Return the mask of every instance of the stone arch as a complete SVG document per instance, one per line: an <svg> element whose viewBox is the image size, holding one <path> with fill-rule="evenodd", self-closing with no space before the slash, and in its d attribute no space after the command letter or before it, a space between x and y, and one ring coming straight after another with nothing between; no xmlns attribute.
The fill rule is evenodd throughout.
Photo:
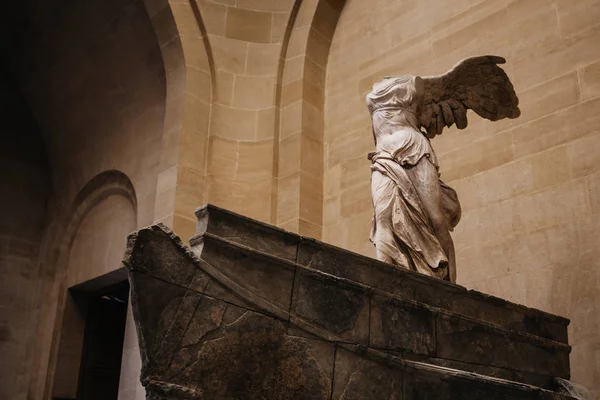
<svg viewBox="0 0 600 400"><path fill-rule="evenodd" d="M71 248L75 240L77 232L85 219L91 210L111 195L120 195L126 198L131 204L134 213L137 213L137 198L133 184L129 178L122 172L115 170L110 170L101 173L92 178L79 192L76 196L70 208L70 220L65 231L64 238L67 250ZM59 267L62 257L68 257L68 251L62 253L59 259Z"/></svg>
<svg viewBox="0 0 600 400"><path fill-rule="evenodd" d="M287 45L282 60L278 90L277 149L275 153L276 177L275 205L277 209L274 221L277 225L296 232L318 238L322 235L323 222L324 142L324 97L326 73L330 47L334 32L346 0L326 0L306 1L297 0L295 6L295 12L288 31Z"/></svg>
<svg viewBox="0 0 600 400"><path fill-rule="evenodd" d="M199 7L206 20L207 33L215 56L216 87L211 118L208 163L206 181L209 202L266 222L273 221L274 156L277 103L276 98L277 81L280 76L279 65L286 32L295 0L277 0L240 2L205 0L198 0Z"/></svg>
<svg viewBox="0 0 600 400"><path fill-rule="evenodd" d="M48 234L51 238L46 245L48 249L42 253L46 253L48 257L41 262L46 265L45 272L49 273L53 271L55 276L59 276L62 271L60 267L64 262L68 256L68 250L72 245L79 227L89 212L98 204L109 196L116 194L122 195L130 201L134 211L137 213L137 197L133 184L127 175L120 171L116 170L108 170L97 175L93 178L78 192L67 211L64 218L63 228L49 229Z"/></svg>
<svg viewBox="0 0 600 400"><path fill-rule="evenodd" d="M144 0L139 7L144 7L154 32L164 67L166 94L162 119L156 122L162 124L157 130L162 134L150 144L159 143L156 147L157 160L142 164L137 160L130 162L131 157L112 158L101 152L86 154L80 152L79 156L93 158L94 163L71 163L75 168L71 170L56 168L65 175L54 179L62 189L49 204L50 211L43 244L40 253L39 270L39 289L36 300L39 310L36 334L41 339L33 343L32 372L29 387L29 395L33 398L48 397L52 379L51 370L56 354L53 348L53 326L60 326L60 321L55 325L58 303L45 301L57 297L61 288L60 266L64 264L64 246L72 236L73 222L82 216L73 214L72 199L86 181L99 172L111 168L118 168L126 172L136 184L139 198L133 197L136 211L136 225L142 223L147 224L157 221L165 222L179 231L176 215L182 203L188 201L196 206L203 203L203 181L206 162L206 143L213 88L212 58L200 13L194 11L195 1L187 3L170 3L165 0ZM100 174L84 187L88 190L94 187L92 183L104 180L105 185L116 184L122 194L126 194L132 186L123 184L116 172ZM178 224L193 227L193 221L189 219ZM147 149L148 143L140 141L141 148ZM142 131L147 127L140 123L137 127ZM152 159L155 153L150 151Z"/></svg>
<svg viewBox="0 0 600 400"><path fill-rule="evenodd" d="M37 346L41 353L35 355L40 359L35 361L46 366L43 370L46 374L43 392L43 398L49 398L52 393L60 335L60 331L63 321L63 311L66 299L68 286L67 277L70 253L80 228L92 210L111 197L116 196L122 197L129 203L132 214L133 230L137 223L137 197L132 181L123 173L116 170L111 170L100 173L93 178L77 193L68 210L62 229L58 228L48 231L47 235L52 235L43 254L47 255L46 259L42 261L42 266L47 273L53 272L52 277L53 281L50 293L44 293L47 297L40 311L41 315L37 330L40 342Z"/></svg>
<svg viewBox="0 0 600 400"><path fill-rule="evenodd" d="M196 0L175 3L164 0L144 0L149 15L156 32L165 66L167 81L167 94L161 163L158 181L160 188L156 193L155 220L165 223L184 236L193 230L195 225L193 208L204 203L206 199L204 184L207 163L209 123L215 88L215 65L202 14Z"/></svg>
<svg viewBox="0 0 600 400"><path fill-rule="evenodd" d="M26 359L19 368L19 397L28 391L28 398L43 398L46 388L59 284L57 265L62 243L56 241L64 238L71 218L73 200L81 188L100 172L113 168L123 171L135 182L137 219L152 222L158 161L160 157L164 118L165 96L165 73L157 37L142 2L126 0L110 2L65 2L54 6L34 0L22 2L9 12L5 20L21 21L22 30L7 42L12 51L5 52L7 67L14 76L36 120L48 158L51 189L45 206L40 243L37 248L32 272L35 290L27 291L31 305L30 337L24 342Z"/></svg>

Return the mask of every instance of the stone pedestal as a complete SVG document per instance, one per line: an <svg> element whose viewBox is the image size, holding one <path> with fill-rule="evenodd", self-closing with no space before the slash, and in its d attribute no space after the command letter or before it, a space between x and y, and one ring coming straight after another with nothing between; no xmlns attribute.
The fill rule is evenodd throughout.
<svg viewBox="0 0 600 400"><path fill-rule="evenodd" d="M392 266L207 205L197 211L198 227L189 249L166 226L154 226L131 234L124 262L129 272L133 308L143 362L142 381L151 399L501 399L572 399L555 391L557 378L569 379L568 320Z"/></svg>

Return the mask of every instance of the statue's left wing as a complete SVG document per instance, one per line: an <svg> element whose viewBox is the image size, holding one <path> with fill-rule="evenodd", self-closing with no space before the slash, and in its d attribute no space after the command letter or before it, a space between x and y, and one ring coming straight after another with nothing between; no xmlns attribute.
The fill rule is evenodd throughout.
<svg viewBox="0 0 600 400"><path fill-rule="evenodd" d="M481 117L494 121L505 118L517 118L520 114L517 97L512 84L505 72L497 65L505 63L505 59L497 56L479 56L466 59L460 62L449 71L442 75L422 78L424 83L424 95L420 119L421 126L426 129L428 136L431 138L442 133L444 127L449 127L455 124L460 130L467 127L467 110L471 109Z"/></svg>

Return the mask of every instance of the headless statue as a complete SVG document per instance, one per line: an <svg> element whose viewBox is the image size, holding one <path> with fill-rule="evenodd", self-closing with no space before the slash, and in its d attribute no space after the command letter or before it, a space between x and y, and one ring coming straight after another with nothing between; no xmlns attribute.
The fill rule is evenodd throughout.
<svg viewBox="0 0 600 400"><path fill-rule="evenodd" d="M456 192L439 179L438 161L429 140L442 133L444 127L455 125L461 130L467 127L467 110L471 109L481 117L494 121L505 118L517 118L520 114L517 97L509 79L503 70L497 65L505 62L504 58L493 56L482 56L463 60L448 72L440 76L428 77L411 76L387 77L373 86L373 90L367 95L367 105L371 115L377 151L368 155L372 163L372 193L374 209L373 224L370 239L375 244L378 260L445 280L456 282L456 266L453 242L450 233L460 220L461 210Z"/></svg>

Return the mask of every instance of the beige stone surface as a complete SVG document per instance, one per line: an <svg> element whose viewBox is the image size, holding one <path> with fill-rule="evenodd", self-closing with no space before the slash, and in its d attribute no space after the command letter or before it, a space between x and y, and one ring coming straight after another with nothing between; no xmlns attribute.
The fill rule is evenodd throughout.
<svg viewBox="0 0 600 400"><path fill-rule="evenodd" d="M284 226L290 224L291 221L299 219L300 195L300 172L294 172L294 173L279 179L278 190L278 201L281 205L278 207L277 216L278 224Z"/></svg>
<svg viewBox="0 0 600 400"><path fill-rule="evenodd" d="M238 180L247 183L252 183L270 180L272 174L271 170L273 159L273 139L265 139L267 140L248 142L239 142L238 167Z"/></svg>
<svg viewBox="0 0 600 400"><path fill-rule="evenodd" d="M279 163L278 172L279 176L284 177L288 176L301 169L301 158L302 154L301 145L301 134L298 133L291 136L287 137L280 141L279 148Z"/></svg>
<svg viewBox="0 0 600 400"><path fill-rule="evenodd" d="M135 210L129 198L119 195L111 195L91 209L83 220L76 234L69 256L66 275L68 287L74 286L115 270L121 266L121 258L119 254L124 252L126 243L125 237L136 228L136 219Z"/></svg>
<svg viewBox="0 0 600 400"><path fill-rule="evenodd" d="M275 98L275 77L237 76L234 82L233 106L243 109L256 110L266 109L273 106Z"/></svg>
<svg viewBox="0 0 600 400"><path fill-rule="evenodd" d="M271 31L271 43L282 43L284 40L288 25L290 21L290 11L284 12L276 12L272 14Z"/></svg>
<svg viewBox="0 0 600 400"><path fill-rule="evenodd" d="M125 336L123 346L123 355L120 380L120 399L135 400L144 400L146 395L144 388L139 383L139 373L142 364L134 321L131 309L131 303L129 303L127 316Z"/></svg>
<svg viewBox="0 0 600 400"><path fill-rule="evenodd" d="M31 341L34 337L36 314L35 299L32 295L37 287L37 261L43 237L46 202L49 194L51 178L45 153L43 140L22 97L6 80L6 75L0 78L0 103L2 107L0 113L3 123L0 133L0 165L5 173L0 180L1 202L5 215L0 222L0 333L1 339L0 347L0 391L0 398L18 398L27 392L31 370Z"/></svg>
<svg viewBox="0 0 600 400"><path fill-rule="evenodd" d="M121 267L121 254L124 250L127 242L123 238L136 228L136 210L130 199L120 194L111 194L91 208L83 219L78 229L67 261L66 278L66 286L71 287L109 273ZM56 397L77 397L78 375L84 340L85 321L70 295L65 299L64 314L62 320L62 330L60 334L60 343L52 393ZM127 384L120 385L120 395L140 386L136 381L138 374L133 370L123 370L123 374L133 375L135 379L128 379ZM139 354L124 350L123 361L127 369L133 360L139 359Z"/></svg>
<svg viewBox="0 0 600 400"><path fill-rule="evenodd" d="M227 12L225 33L226 37L250 42L265 43L269 43L271 39L271 27L272 15L268 12L251 10L235 7L230 7Z"/></svg>
<svg viewBox="0 0 600 400"><path fill-rule="evenodd" d="M107 170L119 170L131 180L137 198L135 227L164 221L186 240L194 233L193 209L206 201L373 257L375 251L367 240L372 211L367 154L374 146L364 95L383 74L439 74L466 56L491 53L507 57L506 69L521 97L523 114L520 120L489 124L472 117L467 131L449 130L432 142L440 157L442 177L458 190L465 214L456 234L459 283L572 318L573 377L598 392L600 348L597 262L594 256L600 229L599 113L600 109L599 2L595 0L460 0L442 5L436 0L402 3L396 0L199 0L194 2L157 0L98 2L76 2L52 12L45 1L26 0L39 35L31 35L7 9L4 37L30 38L23 45L16 39L8 48L10 66L43 137L53 195L46 198L35 189L3 176L0 187L24 190L6 207L18 207L13 223L33 209L38 230L0 235L0 254L11 255L1 271L0 308L11 324L11 348L0 348L11 362L0 375L11 398L41 399L51 385L57 302L39 303L40 298L57 299L65 293L56 269L20 275L46 263L49 254L70 252L61 236L73 215L73 199L93 177ZM123 361L121 399L144 398L137 379L139 364L133 333L128 325ZM87 279L109 270L121 247L101 233L98 239L109 250L103 260L72 276L73 280ZM97 217L91 214L100 232L112 232L113 216ZM38 170L11 162L9 169L34 177ZM25 200L38 196L48 202L48 220L43 220L41 204ZM123 203L111 203L125 221L132 216ZM33 286L39 289L40 297L25 296ZM40 251L40 258L22 256L25 248L30 255ZM30 310L30 319L22 318L23 310ZM289 19L296 6L296 20Z"/></svg>
<svg viewBox="0 0 600 400"><path fill-rule="evenodd" d="M250 43L248 46L248 55L245 72L249 76L273 76L275 71L277 70L280 59L281 45L278 41L277 43L268 44Z"/></svg>
<svg viewBox="0 0 600 400"><path fill-rule="evenodd" d="M6 39L6 74L26 100L30 115L43 137L44 148L40 153L49 161L43 172L49 175L46 183L36 183L33 167L14 176L22 181L14 196L30 187L39 192L31 198L44 203L43 226L45 233L28 253L35 258L35 270L30 271L22 258L16 257L11 262L15 268L21 261L21 281L13 287L28 299L16 298L27 310L20 321L13 312L10 334L21 338L10 355L0 354L3 365L15 372L2 374L0 398L23 399L51 398L58 346L64 301L68 286L119 268L124 236L139 225L152 224L156 212L173 213L154 203L172 198L167 178L161 188L164 197L157 196L158 178L164 165L172 161L176 146L163 133L166 124L167 68L175 88L181 86L178 63L164 63L160 46L173 56L182 54L171 43L177 32L170 28L163 8L155 7L150 18L142 2L118 1L107 3L83 2L63 4L52 10L43 2L32 0L6 9L2 16L2 36ZM88 218L83 221L80 206L88 201L93 191L87 186L96 176L115 169L133 188L135 205L115 193L110 181L94 183L94 190L113 189L113 195L97 200L97 208L89 208ZM15 230L15 238L8 243L8 253L17 251L33 240ZM34 228L37 211L31 203L31 221L22 220L20 224ZM30 142L20 150L37 155L35 140ZM10 311L12 307L4 296L0 302L0 309ZM79 219L83 230L78 232L72 225ZM12 137L18 131L3 131L3 137ZM18 171L15 167L25 163L19 161L5 171ZM69 253L72 253L71 271L67 274ZM22 130L29 126L26 118L21 118ZM1 181L10 183L9 177L4 173ZM47 195L41 194L44 188L51 190ZM20 214L6 209L18 219ZM32 13L21 14L19 7ZM156 33L154 23L163 30ZM28 202L19 200L24 208ZM77 368L73 368L76 383ZM10 148L3 145L3 153ZM23 131L17 135L26 138Z"/></svg>
<svg viewBox="0 0 600 400"><path fill-rule="evenodd" d="M201 0L198 7L202 16L224 22L206 23L206 30L215 73L214 82L216 95L213 100L208 134L206 194L205 200L260 219L267 222L276 222L279 177L277 171L280 165L279 154L287 151L280 146L280 133L287 131L280 127L280 117L286 113L280 107L279 100L282 92L280 84L282 75L281 60L287 26L289 22L293 1L289 0L281 1L259 0L234 2Z"/></svg>
<svg viewBox="0 0 600 400"><path fill-rule="evenodd" d="M258 112L258 118L256 132L256 139L259 140L270 138L273 138L276 130L275 125L276 117L279 111L276 107L270 107L272 108L263 109Z"/></svg>
<svg viewBox="0 0 600 400"><path fill-rule="evenodd" d="M282 111L281 124L280 128L281 132L281 138L284 139L292 135L300 133L302 128L302 116L303 106L302 101L299 100L286 106Z"/></svg>
<svg viewBox="0 0 600 400"><path fill-rule="evenodd" d="M459 1L439 7L427 0L405 8L395 1L379 0L375 3L347 0L332 41L325 90L325 175L324 240L372 255L367 239L370 223L366 210L371 207L367 182L368 172L361 173L360 157L374 148L369 129L369 117L364 102L364 94L382 75L415 73L424 75L441 73L464 57L482 54L499 54L507 59L506 69L521 100L522 118L496 123L472 123L464 132L452 129L431 142L439 154L442 178L457 189L464 211L463 219L453 235L457 246L458 283L571 318L570 339L573 345L572 378L599 394L600 368L598 364L600 309L598 292L599 274L591 255L599 233L598 179L597 116L600 112L598 77L598 27L600 2L593 0L579 2L535 0ZM353 237L339 232L360 232ZM363 159L363 169L368 170L368 161Z"/></svg>
<svg viewBox="0 0 600 400"><path fill-rule="evenodd" d="M244 140L250 140L254 138L256 134L256 123L258 114L257 110L240 109L219 104L215 104L212 110L211 126L210 128L211 136L213 135L231 139Z"/></svg>
<svg viewBox="0 0 600 400"><path fill-rule="evenodd" d="M246 66L246 59L248 51L248 44L240 40L218 36L209 31L209 39L215 62L215 65L218 71L226 71L235 74L244 74Z"/></svg>
<svg viewBox="0 0 600 400"><path fill-rule="evenodd" d="M599 96L600 90L600 62L595 62L584 67L578 70L581 87L582 95L583 100L588 100Z"/></svg>

